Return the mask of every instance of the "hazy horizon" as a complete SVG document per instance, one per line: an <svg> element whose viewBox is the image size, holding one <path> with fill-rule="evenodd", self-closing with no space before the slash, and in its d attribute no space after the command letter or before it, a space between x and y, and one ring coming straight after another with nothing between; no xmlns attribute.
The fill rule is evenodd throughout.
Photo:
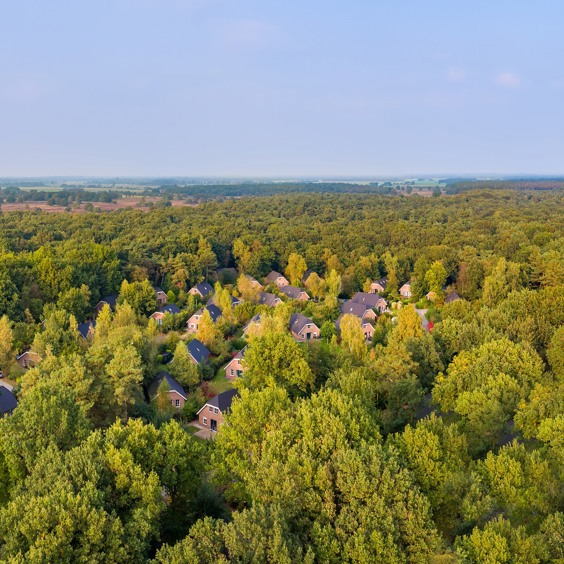
<svg viewBox="0 0 564 564"><path fill-rule="evenodd" d="M278 4L246 0L89 0L83 2L22 0L5 4L0 22L1 107L0 178L78 177L318 179L469 176L490 177L563 175L564 71L560 60L564 47L560 24L564 17L564 5L544 0L519 5L508 0L453 5L446 1L390 3L358 0L346 4L316 0Z"/></svg>

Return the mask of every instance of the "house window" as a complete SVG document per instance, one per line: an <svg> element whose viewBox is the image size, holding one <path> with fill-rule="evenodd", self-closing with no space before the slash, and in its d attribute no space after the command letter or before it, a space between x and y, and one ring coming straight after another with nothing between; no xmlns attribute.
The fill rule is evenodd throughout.
<svg viewBox="0 0 564 564"><path fill-rule="evenodd" d="M175 400L175 405L176 407L180 407L180 400L178 399Z"/></svg>
<svg viewBox="0 0 564 564"><path fill-rule="evenodd" d="M203 417L203 425L205 425L206 427L207 423L207 417Z"/></svg>
<svg viewBox="0 0 564 564"><path fill-rule="evenodd" d="M230 375L233 376L234 374L234 369L231 369L230 371Z"/></svg>
<svg viewBox="0 0 564 564"><path fill-rule="evenodd" d="M210 406L209 405L208 410L209 412L213 412L213 408Z"/></svg>
<svg viewBox="0 0 564 564"><path fill-rule="evenodd" d="M172 406L173 404L174 406L174 400L171 399L170 401Z"/></svg>
<svg viewBox="0 0 564 564"><path fill-rule="evenodd" d="M214 410L214 414L218 414L218 410L216 407Z"/></svg>
<svg viewBox="0 0 564 564"><path fill-rule="evenodd" d="M241 377L243 375L243 371L241 370L237 370L237 377Z"/></svg>

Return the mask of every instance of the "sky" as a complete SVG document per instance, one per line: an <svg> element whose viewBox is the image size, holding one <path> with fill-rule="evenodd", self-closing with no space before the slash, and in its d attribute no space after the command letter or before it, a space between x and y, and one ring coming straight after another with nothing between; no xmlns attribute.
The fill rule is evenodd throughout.
<svg viewBox="0 0 564 564"><path fill-rule="evenodd" d="M183 176L348 177L423 174L564 174L564 2L553 0L473 0L469 2L406 0L85 0L0 0L0 176L86 175L91 176Z"/></svg>

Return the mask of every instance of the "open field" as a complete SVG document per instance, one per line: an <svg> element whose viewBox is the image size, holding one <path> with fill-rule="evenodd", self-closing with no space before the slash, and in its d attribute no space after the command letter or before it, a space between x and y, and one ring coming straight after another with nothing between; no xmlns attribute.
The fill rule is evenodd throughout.
<svg viewBox="0 0 564 564"><path fill-rule="evenodd" d="M119 199L114 203L92 202L93 208L98 208L102 211L112 211L120 209L131 208L147 211L150 209L149 203L158 204L162 199L157 197L153 198L149 197L144 198L146 205L139 205L143 197L128 197ZM3 212L16 211L28 211L38 209L50 213L59 213L64 212L66 208L62 206L49 205L44 201L41 202L2 203L0 208ZM195 207L197 204L187 202L183 200L171 200L172 207ZM84 213L86 205L90 202L87 202L75 207L71 207L71 213Z"/></svg>

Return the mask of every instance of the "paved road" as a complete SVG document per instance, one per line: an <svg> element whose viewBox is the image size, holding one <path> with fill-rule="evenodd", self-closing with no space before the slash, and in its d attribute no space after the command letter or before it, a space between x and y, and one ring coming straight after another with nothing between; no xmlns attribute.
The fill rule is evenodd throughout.
<svg viewBox="0 0 564 564"><path fill-rule="evenodd" d="M416 312L417 312L421 319L422 325L426 332L427 330L428 332L428 325L429 323L425 316L426 312L427 314L427 309L417 309L416 307Z"/></svg>

